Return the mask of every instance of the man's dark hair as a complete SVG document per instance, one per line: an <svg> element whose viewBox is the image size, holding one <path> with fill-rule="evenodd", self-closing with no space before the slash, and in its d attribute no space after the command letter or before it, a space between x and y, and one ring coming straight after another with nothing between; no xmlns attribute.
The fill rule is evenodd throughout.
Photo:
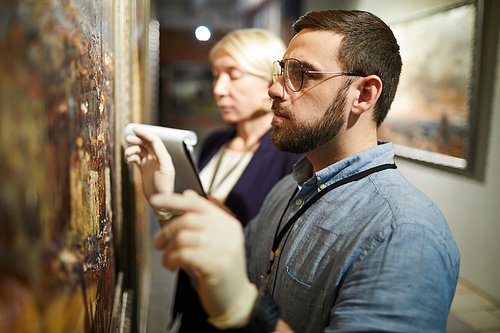
<svg viewBox="0 0 500 333"><path fill-rule="evenodd" d="M304 29L332 31L343 36L338 57L343 72L358 72L368 75L375 75L379 76L383 84L381 95L374 108L374 120L379 127L388 113L396 92L401 71L402 63L397 42L391 30L383 21L373 14L361 11L330 10L309 12L297 20L293 26L296 33Z"/></svg>

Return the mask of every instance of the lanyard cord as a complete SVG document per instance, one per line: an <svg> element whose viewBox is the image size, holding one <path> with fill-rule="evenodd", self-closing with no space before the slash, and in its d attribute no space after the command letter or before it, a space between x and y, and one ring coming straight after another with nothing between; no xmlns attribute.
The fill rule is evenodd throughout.
<svg viewBox="0 0 500 333"><path fill-rule="evenodd" d="M280 252L278 248L283 238L295 222L303 215L306 210L322 197L330 191L336 188L351 182L359 180L371 174L387 169L395 169L398 167L394 164L382 164L358 173L346 178L340 180L330 185L320 192L317 193L299 209L295 215L286 223L282 230L278 233L281 222L287 210L290 203L296 194L295 190L281 217L280 222L277 227L274 238L272 249L270 253L270 260L267 272L267 278L264 280L263 276L260 276L267 290L271 272L271 268L274 262L275 257L279 256Z"/></svg>

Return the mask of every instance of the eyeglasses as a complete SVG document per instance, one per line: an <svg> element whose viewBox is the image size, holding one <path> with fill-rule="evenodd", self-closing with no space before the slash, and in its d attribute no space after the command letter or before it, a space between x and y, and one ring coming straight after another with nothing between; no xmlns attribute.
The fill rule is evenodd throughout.
<svg viewBox="0 0 500 333"><path fill-rule="evenodd" d="M303 82L304 74L332 74L339 75L358 76L367 77L364 74L356 72L330 72L322 71L304 70L303 65L299 60L291 58L288 59L278 60L273 63L272 74L273 82L277 82L284 72L285 78L285 82L288 88L294 92L298 92L302 88Z"/></svg>

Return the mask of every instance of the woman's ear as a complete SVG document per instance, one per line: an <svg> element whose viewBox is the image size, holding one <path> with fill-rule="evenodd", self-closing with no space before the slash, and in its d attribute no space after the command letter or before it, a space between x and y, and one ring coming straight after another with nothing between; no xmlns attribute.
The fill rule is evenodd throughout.
<svg viewBox="0 0 500 333"><path fill-rule="evenodd" d="M375 105L381 93L383 87L381 79L376 75L370 75L360 79L354 84L357 90L357 98L354 100L351 111L355 114L360 115L366 111L372 109Z"/></svg>

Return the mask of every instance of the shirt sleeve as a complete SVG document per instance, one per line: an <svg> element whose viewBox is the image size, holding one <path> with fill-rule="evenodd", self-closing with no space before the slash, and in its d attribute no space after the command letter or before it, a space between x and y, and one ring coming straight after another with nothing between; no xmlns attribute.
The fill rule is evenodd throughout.
<svg viewBox="0 0 500 333"><path fill-rule="evenodd" d="M448 314L455 290L458 276L458 254L447 248L447 243L429 228L422 225L409 223L401 225L385 234L381 233L372 239L362 251L346 273L335 304L331 310L330 323L324 332L445 332Z"/></svg>

